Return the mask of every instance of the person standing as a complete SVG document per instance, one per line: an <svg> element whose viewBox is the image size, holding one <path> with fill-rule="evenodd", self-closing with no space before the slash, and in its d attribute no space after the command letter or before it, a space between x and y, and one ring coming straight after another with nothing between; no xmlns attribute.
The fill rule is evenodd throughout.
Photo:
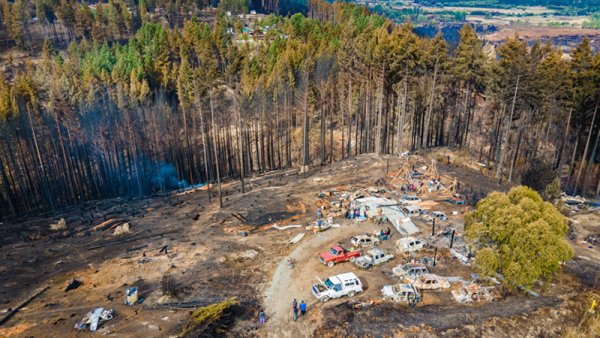
<svg viewBox="0 0 600 338"><path fill-rule="evenodd" d="M266 315L264 311L264 310L260 309L262 310L259 313L259 323L261 324L265 324L266 322Z"/></svg>
<svg viewBox="0 0 600 338"><path fill-rule="evenodd" d="M294 321L296 321L298 317L298 304L296 299L294 299L292 304L294 317Z"/></svg>
<svg viewBox="0 0 600 338"><path fill-rule="evenodd" d="M307 310L307 306L303 299L299 306L301 315L305 315L305 314Z"/></svg>

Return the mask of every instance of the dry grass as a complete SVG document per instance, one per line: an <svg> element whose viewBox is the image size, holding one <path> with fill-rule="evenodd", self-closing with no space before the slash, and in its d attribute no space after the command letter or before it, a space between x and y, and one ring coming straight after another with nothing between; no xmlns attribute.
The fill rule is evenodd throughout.
<svg viewBox="0 0 600 338"><path fill-rule="evenodd" d="M589 302L585 302L584 306L581 310L581 318L578 324L576 325L565 328L563 337L570 338L590 338L597 337L600 333L600 312L597 304L592 311L592 302L598 303L600 299L600 295L593 293L589 293Z"/></svg>
<svg viewBox="0 0 600 338"><path fill-rule="evenodd" d="M232 297L224 301L200 308L194 311L181 331L178 337L199 336L206 332L211 325L219 321L227 310L232 306L238 304L237 297Z"/></svg>

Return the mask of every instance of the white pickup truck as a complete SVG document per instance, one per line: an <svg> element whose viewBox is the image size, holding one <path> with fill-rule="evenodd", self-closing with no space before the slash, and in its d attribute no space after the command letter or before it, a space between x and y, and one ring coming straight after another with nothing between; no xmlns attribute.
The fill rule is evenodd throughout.
<svg viewBox="0 0 600 338"><path fill-rule="evenodd" d="M362 284L359 278L353 273L345 273L327 278L324 282L317 278L320 282L312 285L312 292L316 298L322 302L326 302L333 298L339 298L346 295L351 298L358 293L363 291Z"/></svg>

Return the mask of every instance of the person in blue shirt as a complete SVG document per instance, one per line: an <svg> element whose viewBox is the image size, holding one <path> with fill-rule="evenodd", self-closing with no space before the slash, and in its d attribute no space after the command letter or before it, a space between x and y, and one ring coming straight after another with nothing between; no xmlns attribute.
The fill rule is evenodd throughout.
<svg viewBox="0 0 600 338"><path fill-rule="evenodd" d="M303 315L305 314L307 310L307 306L305 302L304 301L303 299L299 305L300 311L302 316Z"/></svg>

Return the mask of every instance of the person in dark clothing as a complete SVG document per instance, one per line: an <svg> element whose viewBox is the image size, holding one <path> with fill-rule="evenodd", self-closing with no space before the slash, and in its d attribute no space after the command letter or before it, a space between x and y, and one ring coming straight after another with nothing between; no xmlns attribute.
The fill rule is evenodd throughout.
<svg viewBox="0 0 600 338"><path fill-rule="evenodd" d="M296 321L298 317L298 304L296 299L294 299L292 304L294 317L294 321Z"/></svg>

